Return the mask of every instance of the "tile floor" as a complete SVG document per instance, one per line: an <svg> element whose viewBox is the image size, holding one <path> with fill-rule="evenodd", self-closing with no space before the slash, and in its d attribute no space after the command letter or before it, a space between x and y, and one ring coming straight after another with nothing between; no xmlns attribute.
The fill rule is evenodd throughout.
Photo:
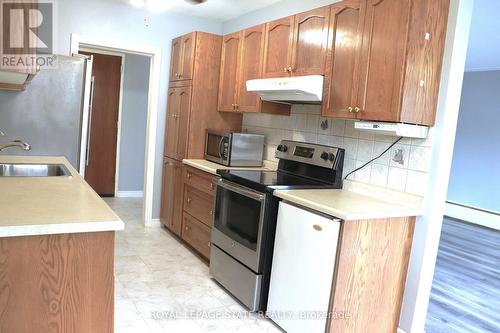
<svg viewBox="0 0 500 333"><path fill-rule="evenodd" d="M125 222L125 230L116 233L116 247L115 322L115 332L120 333L174 332L191 333L213 332L222 333L238 333L283 332L270 321L249 313L233 298L209 277L208 266L167 231L160 227L145 228L141 221L142 200L133 198L106 198L105 200Z"/></svg>

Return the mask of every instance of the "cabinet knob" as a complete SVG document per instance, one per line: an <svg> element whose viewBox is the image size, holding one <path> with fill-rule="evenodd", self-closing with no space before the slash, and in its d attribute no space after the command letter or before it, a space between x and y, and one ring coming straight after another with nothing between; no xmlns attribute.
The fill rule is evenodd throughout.
<svg viewBox="0 0 500 333"><path fill-rule="evenodd" d="M213 184L215 183L211 183L210 185L210 189L213 190L214 190L215 185Z"/></svg>
<svg viewBox="0 0 500 333"><path fill-rule="evenodd" d="M348 107L347 110L350 114L351 113L353 112L353 107Z"/></svg>
<svg viewBox="0 0 500 333"><path fill-rule="evenodd" d="M211 246L211 242L208 242L207 246L210 247Z"/></svg>
<svg viewBox="0 0 500 333"><path fill-rule="evenodd" d="M190 204L192 200L192 198L188 197L187 199L187 203Z"/></svg>
<svg viewBox="0 0 500 333"><path fill-rule="evenodd" d="M191 179L192 175L190 172L187 172L187 178L190 179Z"/></svg>
<svg viewBox="0 0 500 333"><path fill-rule="evenodd" d="M355 113L359 113L361 110L361 108L357 107L355 107L354 110Z"/></svg>
<svg viewBox="0 0 500 333"><path fill-rule="evenodd" d="M290 73L294 71L294 68L290 66L289 68L288 66L288 72L290 72Z"/></svg>
<svg viewBox="0 0 500 333"><path fill-rule="evenodd" d="M210 210L209 213L209 215L213 215L213 210Z"/></svg>

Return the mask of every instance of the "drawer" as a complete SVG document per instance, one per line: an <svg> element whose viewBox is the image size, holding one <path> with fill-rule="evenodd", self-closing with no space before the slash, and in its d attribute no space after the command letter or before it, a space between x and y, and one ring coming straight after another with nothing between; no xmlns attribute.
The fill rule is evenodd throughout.
<svg viewBox="0 0 500 333"><path fill-rule="evenodd" d="M184 193L184 198L183 209L192 216L197 219L204 223L210 228L213 224L213 213L214 197L190 186L185 186Z"/></svg>
<svg viewBox="0 0 500 333"><path fill-rule="evenodd" d="M185 212L184 211L183 218L183 222L181 238L203 256L208 259L210 256L210 249L211 245L210 240L210 233L211 229L204 224L199 221Z"/></svg>
<svg viewBox="0 0 500 333"><path fill-rule="evenodd" d="M218 178L218 177L206 172L187 166L185 166L183 175L184 183L208 194L214 195L215 189L214 178Z"/></svg>

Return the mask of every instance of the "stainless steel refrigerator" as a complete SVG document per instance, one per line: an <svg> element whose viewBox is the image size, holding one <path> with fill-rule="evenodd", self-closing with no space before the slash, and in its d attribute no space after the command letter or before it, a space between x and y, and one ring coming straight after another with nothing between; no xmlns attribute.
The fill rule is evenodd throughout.
<svg viewBox="0 0 500 333"><path fill-rule="evenodd" d="M88 106L90 102L90 83L91 61L80 56L57 56L58 63L56 68L42 69L34 78L24 91L19 92L0 90L0 130L4 132L6 136L0 136L0 144L12 140L19 139L29 143L32 147L31 151L26 152L15 148L10 148L0 153L4 155L41 155L64 156L78 170L84 165L85 153L81 151L86 147L87 134L88 112Z"/></svg>

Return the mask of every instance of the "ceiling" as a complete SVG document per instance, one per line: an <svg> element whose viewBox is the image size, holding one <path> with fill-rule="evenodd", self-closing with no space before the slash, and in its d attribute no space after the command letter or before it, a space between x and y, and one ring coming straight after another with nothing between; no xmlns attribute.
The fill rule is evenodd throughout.
<svg viewBox="0 0 500 333"><path fill-rule="evenodd" d="M468 52L467 57L466 70L483 70L500 69L500 21L499 17L500 9L500 0L475 0L474 9L472 20Z"/></svg>
<svg viewBox="0 0 500 333"><path fill-rule="evenodd" d="M226 21L261 8L268 6L280 1L281 0L208 0L205 2L200 4L194 5L184 0L146 0L164 11L168 10L168 12L179 13L221 21ZM128 0L128 2L137 3L143 2L145 0Z"/></svg>

